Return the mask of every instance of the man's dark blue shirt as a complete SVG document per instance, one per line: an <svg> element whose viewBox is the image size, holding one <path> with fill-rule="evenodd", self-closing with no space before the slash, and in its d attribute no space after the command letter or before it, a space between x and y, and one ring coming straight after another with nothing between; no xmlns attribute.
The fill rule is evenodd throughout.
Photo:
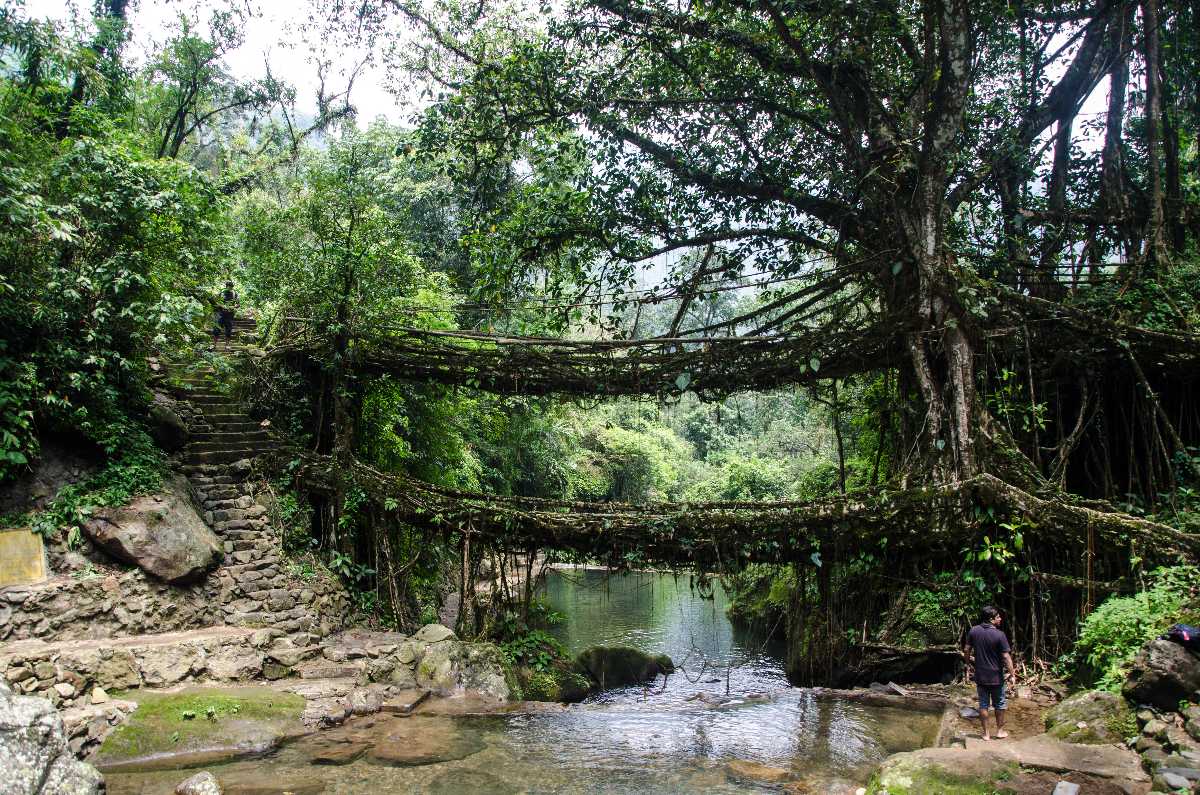
<svg viewBox="0 0 1200 795"><path fill-rule="evenodd" d="M1010 652L1009 642L1005 634L997 627L989 623L973 626L968 633L967 642L972 648L974 652L976 675L976 682L982 685L993 686L1002 684L1003 654Z"/></svg>

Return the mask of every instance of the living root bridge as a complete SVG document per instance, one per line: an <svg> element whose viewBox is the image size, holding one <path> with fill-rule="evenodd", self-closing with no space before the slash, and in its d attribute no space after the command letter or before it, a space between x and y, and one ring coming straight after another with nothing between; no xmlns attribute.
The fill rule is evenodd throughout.
<svg viewBox="0 0 1200 795"><path fill-rule="evenodd" d="M1027 520L1026 544L1086 548L1089 531L1095 543L1122 550L1135 541L1145 559L1166 560L1200 553L1200 537L1108 509L1103 504L1068 502L1066 496L1039 497L985 474L963 482L809 502L770 502L658 503L641 506L496 496L450 490L399 475L386 474L357 462L348 468L337 466L332 458L303 453L292 471L301 488L326 494L352 483L397 520L445 534L465 532L497 549L514 551L549 550L569 551L617 568L648 565L722 571L752 562L781 563L804 561L834 542L843 549L869 551L885 546L889 554L919 559L958 554L980 530L978 508L992 508L989 518L1018 517Z"/></svg>
<svg viewBox="0 0 1200 795"><path fill-rule="evenodd" d="M902 356L896 323L880 322L866 328L816 329L791 334L750 337L672 338L573 341L549 338L514 337L459 331L390 330L385 336L357 336L350 354L350 367L360 374L389 374L403 379L472 387L499 394L634 395L674 394L687 390L706 398L847 376L875 369ZM274 355L299 355L322 361L328 356L327 345L316 339L281 344L272 349Z"/></svg>

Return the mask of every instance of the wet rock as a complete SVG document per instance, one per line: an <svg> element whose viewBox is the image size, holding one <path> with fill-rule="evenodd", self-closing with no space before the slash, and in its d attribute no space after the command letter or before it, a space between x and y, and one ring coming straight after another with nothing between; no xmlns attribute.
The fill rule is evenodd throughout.
<svg viewBox="0 0 1200 795"><path fill-rule="evenodd" d="M585 650L577 657L576 665L603 689L637 684L651 680L660 674L673 674L674 666L670 658L665 655L652 656L639 650L627 647L606 647L596 646Z"/></svg>
<svg viewBox="0 0 1200 795"><path fill-rule="evenodd" d="M1200 658L1179 644L1163 639L1154 639L1139 652L1121 693L1134 703L1151 705L1165 711L1172 711L1177 708L1180 701L1191 698L1200 687Z"/></svg>
<svg viewBox="0 0 1200 795"><path fill-rule="evenodd" d="M169 693L140 692L133 695L139 706L125 722L106 737L93 758L102 769L143 766L151 762L171 767L200 766L267 751L287 737L294 736L303 730L300 718L305 708L303 696L259 687L193 687Z"/></svg>
<svg viewBox="0 0 1200 795"><path fill-rule="evenodd" d="M41 698L15 696L6 685L0 683L0 768L3 778L3 791L34 795L90 795L104 792L103 777L95 768L76 759L69 750L61 718L49 701Z"/></svg>
<svg viewBox="0 0 1200 795"><path fill-rule="evenodd" d="M162 494L137 497L125 506L98 509L83 527L85 533L106 552L123 561L135 564L148 573L168 583L183 584L197 580L218 563L222 555L221 544L197 512L188 495L186 483L178 478L171 481L168 489Z"/></svg>
<svg viewBox="0 0 1200 795"><path fill-rule="evenodd" d="M250 773L239 773L236 778L231 777L224 782L225 795L316 795L325 791L325 784L320 780L313 777L279 772L267 769L260 772Z"/></svg>
<svg viewBox="0 0 1200 795"><path fill-rule="evenodd" d="M384 722L378 727L381 735L367 755L367 761L376 764L394 766L416 766L463 759L484 749L483 739L476 733L463 731L452 719L411 717Z"/></svg>
<svg viewBox="0 0 1200 795"><path fill-rule="evenodd" d="M1134 715L1126 700L1117 694L1103 691L1086 691L1074 695L1050 709L1045 716L1045 727L1048 734L1068 742L1088 744L1113 743L1123 742L1134 733L1136 724Z"/></svg>
<svg viewBox="0 0 1200 795"><path fill-rule="evenodd" d="M175 789L175 795L223 795L224 791L216 777L206 771L192 776L181 782Z"/></svg>
<svg viewBox="0 0 1200 795"><path fill-rule="evenodd" d="M445 772L430 781L425 790L430 795L460 795L464 793L488 793L488 795L514 795L528 790L504 782L494 776L484 772L475 770L456 770Z"/></svg>
<svg viewBox="0 0 1200 795"><path fill-rule="evenodd" d="M736 778L747 780L759 783L776 784L786 781L792 776L791 771L781 768L773 767L749 760L733 760L727 763L727 768L730 774Z"/></svg>

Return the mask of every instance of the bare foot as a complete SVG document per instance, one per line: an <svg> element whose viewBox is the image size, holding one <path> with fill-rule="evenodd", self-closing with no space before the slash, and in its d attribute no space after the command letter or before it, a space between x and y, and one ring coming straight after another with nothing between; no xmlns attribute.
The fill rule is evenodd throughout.
<svg viewBox="0 0 1200 795"><path fill-rule="evenodd" d="M980 738L984 741L989 741L992 739L989 735L985 734Z"/></svg>
<svg viewBox="0 0 1200 795"><path fill-rule="evenodd" d="M997 731L995 735L996 739L1003 739L1009 736L1008 732L1002 729Z"/></svg>

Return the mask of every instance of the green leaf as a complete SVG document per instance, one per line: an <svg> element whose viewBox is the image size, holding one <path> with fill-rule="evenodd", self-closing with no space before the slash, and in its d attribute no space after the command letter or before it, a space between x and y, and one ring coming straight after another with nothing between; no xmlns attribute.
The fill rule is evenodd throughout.
<svg viewBox="0 0 1200 795"><path fill-rule="evenodd" d="M814 373L819 371L820 365L820 360L816 357L810 358L808 363L810 367Z"/></svg>
<svg viewBox="0 0 1200 795"><path fill-rule="evenodd" d="M675 379L675 384L681 392L685 391L691 382L691 375L687 372L683 372Z"/></svg>

